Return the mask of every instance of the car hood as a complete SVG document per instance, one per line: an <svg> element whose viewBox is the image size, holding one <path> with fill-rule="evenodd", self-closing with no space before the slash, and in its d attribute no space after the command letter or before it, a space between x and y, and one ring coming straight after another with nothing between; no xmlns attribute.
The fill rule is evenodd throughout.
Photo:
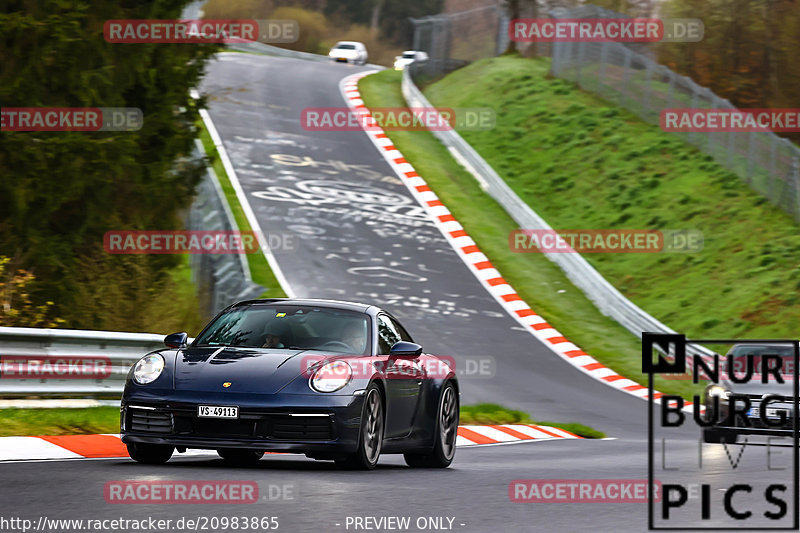
<svg viewBox="0 0 800 533"><path fill-rule="evenodd" d="M793 395L793 382L791 378L788 379L784 378L785 383L778 383L773 380L765 384L761 383L759 375L751 381L746 383L737 384L727 380L722 380L721 385L733 392L737 394L754 395L775 394L792 397Z"/></svg>
<svg viewBox="0 0 800 533"><path fill-rule="evenodd" d="M307 350L272 349L232 347L190 347L176 353L174 380L175 390L210 391L218 391L227 390L231 392L272 394L277 392L300 374L301 357L297 356ZM224 388L225 383L231 384Z"/></svg>

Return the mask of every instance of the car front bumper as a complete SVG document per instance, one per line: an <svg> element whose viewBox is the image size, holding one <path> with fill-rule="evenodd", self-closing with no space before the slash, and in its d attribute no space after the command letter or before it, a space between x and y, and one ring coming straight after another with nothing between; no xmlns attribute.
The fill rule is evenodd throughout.
<svg viewBox="0 0 800 533"><path fill-rule="evenodd" d="M353 453L357 448L363 399L361 395L286 394L262 395L212 394L180 391L161 398L156 395L133 395L124 397L121 408L121 436L124 443L166 444L178 447L208 449L238 448L318 454L335 453ZM198 405L238 406L239 413L238 419L201 418L197 416Z"/></svg>

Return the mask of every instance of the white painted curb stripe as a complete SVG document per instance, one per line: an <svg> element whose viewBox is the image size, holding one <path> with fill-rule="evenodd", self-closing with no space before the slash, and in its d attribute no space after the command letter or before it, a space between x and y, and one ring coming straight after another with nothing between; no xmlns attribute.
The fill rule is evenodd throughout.
<svg viewBox="0 0 800 533"><path fill-rule="evenodd" d="M69 459L82 458L83 456L51 443L37 437L2 437L0 440L0 461L13 460L61 459Z"/></svg>

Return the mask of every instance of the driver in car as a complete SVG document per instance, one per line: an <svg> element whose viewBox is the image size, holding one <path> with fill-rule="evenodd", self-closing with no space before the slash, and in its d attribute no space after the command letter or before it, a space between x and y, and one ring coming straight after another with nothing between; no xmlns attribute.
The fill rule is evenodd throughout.
<svg viewBox="0 0 800 533"><path fill-rule="evenodd" d="M291 332L287 324L276 323L272 323L265 328L264 337L262 348L288 348L291 342Z"/></svg>
<svg viewBox="0 0 800 533"><path fill-rule="evenodd" d="M279 336L271 333L267 333L263 345L260 347L265 348L280 348L284 347Z"/></svg>

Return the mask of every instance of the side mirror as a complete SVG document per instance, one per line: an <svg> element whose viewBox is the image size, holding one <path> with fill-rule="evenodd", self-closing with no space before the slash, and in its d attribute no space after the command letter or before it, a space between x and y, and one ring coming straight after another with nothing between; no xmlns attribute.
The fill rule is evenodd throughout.
<svg viewBox="0 0 800 533"><path fill-rule="evenodd" d="M185 332L171 334L165 337L164 342L165 345L170 348L185 348L187 344L188 336L189 335Z"/></svg>
<svg viewBox="0 0 800 533"><path fill-rule="evenodd" d="M416 357L422 354L422 348L419 344L403 341L399 341L392 346L390 350L390 356L411 357Z"/></svg>

